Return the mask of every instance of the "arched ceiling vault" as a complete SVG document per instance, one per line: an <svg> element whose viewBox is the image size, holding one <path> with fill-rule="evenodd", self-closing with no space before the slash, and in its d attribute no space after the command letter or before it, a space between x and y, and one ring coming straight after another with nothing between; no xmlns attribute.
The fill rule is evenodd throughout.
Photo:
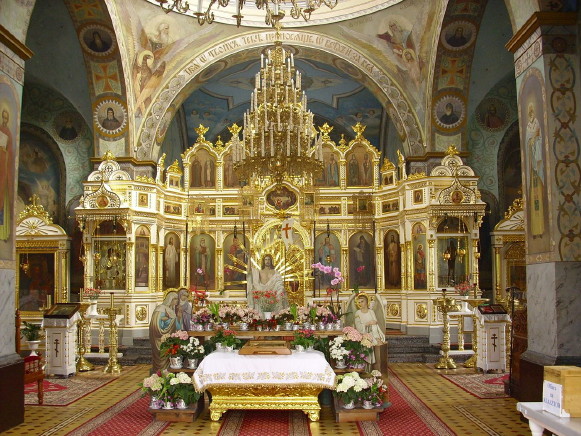
<svg viewBox="0 0 581 436"><path fill-rule="evenodd" d="M163 127L188 96L204 82L206 77L211 77L228 66L259 57L259 53L274 42L275 32L268 30L241 34L214 44L200 53L193 56L167 80L154 96L155 103L148 108L137 134L138 139L136 157L143 160L156 160L163 140ZM284 45L290 45L300 52L300 57L315 60L330 56L342 59L349 75L358 77L374 94L381 103L390 108L390 116L396 126L400 125L403 135L404 151L406 155L423 155L426 151L423 131L415 112L401 87L372 59L365 57L358 51L338 39L310 31L283 30L280 37Z"/></svg>

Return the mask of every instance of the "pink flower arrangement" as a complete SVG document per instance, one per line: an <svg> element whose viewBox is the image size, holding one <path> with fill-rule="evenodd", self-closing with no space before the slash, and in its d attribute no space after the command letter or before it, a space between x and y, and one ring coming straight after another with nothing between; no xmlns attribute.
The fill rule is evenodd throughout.
<svg viewBox="0 0 581 436"><path fill-rule="evenodd" d="M320 271L326 274L332 274L333 277L330 282L331 285L334 286L340 285L344 280L341 272L338 267L333 267L326 265L324 265L319 262L318 263L312 264L311 267Z"/></svg>

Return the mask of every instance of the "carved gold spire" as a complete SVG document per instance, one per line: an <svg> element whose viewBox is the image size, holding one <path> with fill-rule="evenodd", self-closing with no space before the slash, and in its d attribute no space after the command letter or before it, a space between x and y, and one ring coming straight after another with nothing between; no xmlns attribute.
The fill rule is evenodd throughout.
<svg viewBox="0 0 581 436"><path fill-rule="evenodd" d="M26 218L31 217L37 217L43 220L48 224L52 223L52 219L44 208L40 202L40 198L34 193L29 200L31 203L27 205L23 211L19 215L18 221L21 221Z"/></svg>
<svg viewBox="0 0 581 436"><path fill-rule="evenodd" d="M395 169L395 167L394 163L391 162L389 158L385 157L383 161L383 164L380 171L383 172L384 172Z"/></svg>
<svg viewBox="0 0 581 436"><path fill-rule="evenodd" d="M459 151L457 150L456 146L452 145L450 145L446 151L446 155L451 156L459 155Z"/></svg>
<svg viewBox="0 0 581 436"><path fill-rule="evenodd" d="M329 133L335 128L333 126L329 126L328 123L324 123L324 125L318 127L322 135L322 139L325 141L331 140L330 139Z"/></svg>
<svg viewBox="0 0 581 436"><path fill-rule="evenodd" d="M102 159L102 161L112 161L116 160L115 156L113 154L109 149L103 156Z"/></svg>
<svg viewBox="0 0 581 436"><path fill-rule="evenodd" d="M176 159L168 168L168 172L170 173L179 174L179 175L183 174L183 172L179 166L178 160Z"/></svg>
<svg viewBox="0 0 581 436"><path fill-rule="evenodd" d="M238 135L242 128L240 125L239 127L236 123L229 127L228 128L228 129L233 136Z"/></svg>
<svg viewBox="0 0 581 436"><path fill-rule="evenodd" d="M360 139L361 138L363 133L366 128L367 127L359 122L356 122L358 123L354 126L352 126L352 129L355 131L356 135L356 139Z"/></svg>
<svg viewBox="0 0 581 436"><path fill-rule="evenodd" d="M201 124L200 124L198 128L195 129L195 130L198 135L198 142L201 138L202 141L205 141L205 137L204 135L208 132L209 128L206 127Z"/></svg>
<svg viewBox="0 0 581 436"><path fill-rule="evenodd" d="M519 197L515 198L512 204L505 213L505 219L507 219L513 216L516 212L524 210L523 209L523 199ZM519 194L521 194L520 191Z"/></svg>

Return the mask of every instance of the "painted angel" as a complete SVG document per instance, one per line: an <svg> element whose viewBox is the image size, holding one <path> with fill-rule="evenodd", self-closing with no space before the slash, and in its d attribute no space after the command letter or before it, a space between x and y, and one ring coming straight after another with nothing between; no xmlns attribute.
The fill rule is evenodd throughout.
<svg viewBox="0 0 581 436"><path fill-rule="evenodd" d="M381 366L381 360L380 347L386 343L385 330L386 326L385 317L384 303L379 295L368 295L365 293L358 293L350 297L347 304L347 310L346 323L356 328L359 332L371 334L375 340L374 351L370 356L369 362L372 366L372 368L380 370Z"/></svg>

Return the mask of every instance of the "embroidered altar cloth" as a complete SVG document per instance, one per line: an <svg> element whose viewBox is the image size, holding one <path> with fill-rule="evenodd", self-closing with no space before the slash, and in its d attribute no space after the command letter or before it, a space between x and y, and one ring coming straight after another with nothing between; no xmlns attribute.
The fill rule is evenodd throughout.
<svg viewBox="0 0 581 436"><path fill-rule="evenodd" d="M335 373L320 351L309 351L298 353L294 350L292 355L240 355L236 352L215 351L204 358L193 376L193 382L196 390L201 391L214 386L231 385L279 385L298 384L324 388L333 388L335 381Z"/></svg>

